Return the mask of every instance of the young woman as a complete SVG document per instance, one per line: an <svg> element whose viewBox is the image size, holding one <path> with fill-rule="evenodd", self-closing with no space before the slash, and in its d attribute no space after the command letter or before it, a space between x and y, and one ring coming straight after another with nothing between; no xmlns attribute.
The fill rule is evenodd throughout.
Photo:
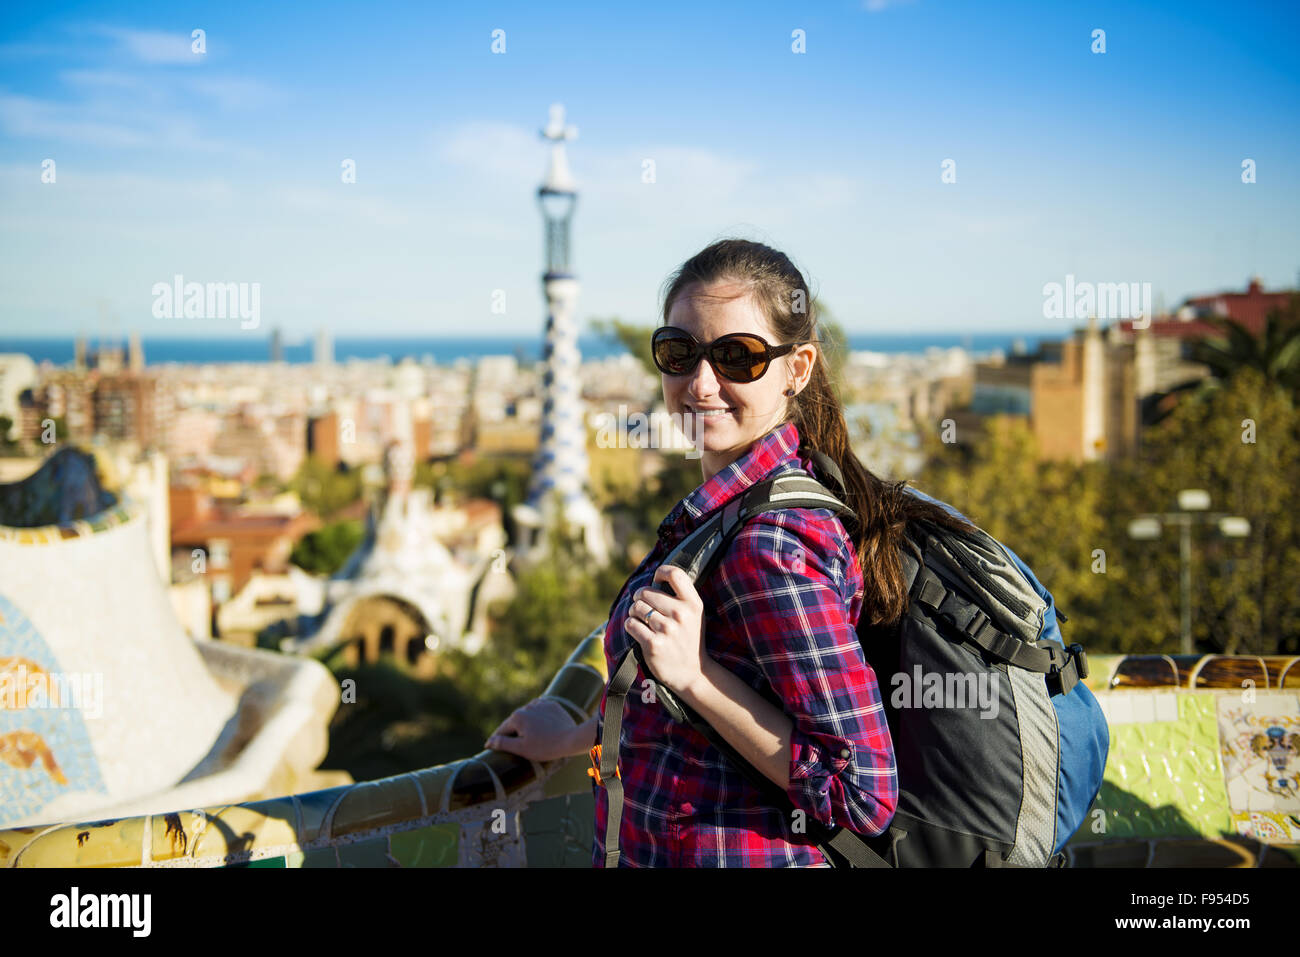
<svg viewBox="0 0 1300 957"><path fill-rule="evenodd" d="M871 623L893 623L907 607L897 550L907 520L918 517L952 527L957 521L947 511L869 473L850 450L843 412L828 380L812 297L801 273L784 254L758 243L723 239L692 257L669 278L661 326L652 339L666 405L701 451L703 484L675 506L659 527L659 541L629 579L613 607L605 635L606 662L611 670L635 640L649 669L812 818L871 837L885 830L896 808L897 790L893 750L876 676L864 659L855 628L861 614ZM627 698L619 765L626 800L619 832L623 866L827 866L793 815L763 804L758 790L693 728L674 722L638 681ZM765 478L800 468L817 474L800 445L824 452L843 472L847 502L861 519L850 531L826 509L792 509L760 514L741 529L711 576L696 583L661 560L707 515ZM554 702L534 701L513 713L486 744L541 761L584 753L599 740L604 710L580 727ZM596 785L595 866L603 864L606 805L604 789Z"/></svg>

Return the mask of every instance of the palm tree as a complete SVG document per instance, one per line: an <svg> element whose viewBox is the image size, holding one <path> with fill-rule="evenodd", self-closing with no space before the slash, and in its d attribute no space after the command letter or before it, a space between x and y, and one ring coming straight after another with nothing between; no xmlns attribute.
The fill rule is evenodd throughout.
<svg viewBox="0 0 1300 957"><path fill-rule="evenodd" d="M1241 369L1252 368L1262 372L1266 380L1282 388L1294 402L1300 394L1300 294L1292 294L1287 307L1272 310L1268 315L1261 335L1255 336L1238 321L1218 316L1207 317L1209 322L1224 333L1222 337L1200 340L1191 344L1190 359L1208 366L1210 374L1201 384L1196 396L1200 399L1219 387Z"/></svg>

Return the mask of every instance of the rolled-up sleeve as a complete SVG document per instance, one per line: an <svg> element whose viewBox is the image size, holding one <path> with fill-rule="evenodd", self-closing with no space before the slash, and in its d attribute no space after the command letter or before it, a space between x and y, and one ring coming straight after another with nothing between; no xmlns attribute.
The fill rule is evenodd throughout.
<svg viewBox="0 0 1300 957"><path fill-rule="evenodd" d="M877 835L886 828L897 806L897 781L893 747L876 677L864 657L849 612L849 564L852 554L830 513L808 510L788 510L758 515L738 533L720 569L720 617L745 638L755 661L793 723L788 794L795 806L823 824L843 826L859 834Z"/></svg>

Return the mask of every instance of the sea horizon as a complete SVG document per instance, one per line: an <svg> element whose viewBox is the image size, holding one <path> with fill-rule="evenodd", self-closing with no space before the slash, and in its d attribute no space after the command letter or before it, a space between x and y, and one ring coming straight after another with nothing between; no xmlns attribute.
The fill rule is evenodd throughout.
<svg viewBox="0 0 1300 957"><path fill-rule="evenodd" d="M333 339L334 362L414 359L444 364L493 356L513 356L522 363L540 361L544 336L536 335L456 336L352 336ZM923 354L927 349L960 347L973 354L985 354L999 350L1009 354L1019 349L1034 353L1040 341L1060 338L1062 334L1036 333L1012 330L999 332L850 333L847 337L849 350L894 354ZM140 337L146 365L260 363L271 361L271 337ZM7 336L0 339L0 353L26 353L36 364L69 365L74 361L76 336L30 337ZM611 358L628 352L620 342L598 334L581 334L578 343L583 359ZM282 361L294 365L314 362L313 339L281 342ZM126 339L85 337L88 352L102 347L127 349Z"/></svg>

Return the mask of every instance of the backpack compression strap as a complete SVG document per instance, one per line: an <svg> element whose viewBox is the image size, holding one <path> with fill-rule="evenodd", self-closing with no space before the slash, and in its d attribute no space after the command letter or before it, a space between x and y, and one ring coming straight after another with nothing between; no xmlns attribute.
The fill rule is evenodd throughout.
<svg viewBox="0 0 1300 957"><path fill-rule="evenodd" d="M639 643L635 642L617 665L607 687L600 749L592 755L598 782L607 789L607 806L605 867L617 867L620 858L619 831L623 807L623 788L616 768L625 700L639 668L653 685L655 695L673 719L690 725L731 761L772 806L791 810L795 807L787 794L749 763L721 735L653 676L643 660ZM682 568L694 581L710 573L743 523L761 512L793 508L826 508L838 514L851 514L850 508L805 473L793 473L760 482L713 514L669 553L664 562ZM829 828L815 819L807 823L815 844L835 867L889 867L888 863L865 844L860 836L842 827Z"/></svg>
<svg viewBox="0 0 1300 957"><path fill-rule="evenodd" d="M1081 645L1076 643L1064 648L1049 640L1033 645L999 631L987 615L970 601L946 586L934 572L904 552L905 571L917 566L910 597L958 630L965 639L998 661L1045 675L1050 694L1068 694L1077 683L1089 675L1086 656Z"/></svg>

